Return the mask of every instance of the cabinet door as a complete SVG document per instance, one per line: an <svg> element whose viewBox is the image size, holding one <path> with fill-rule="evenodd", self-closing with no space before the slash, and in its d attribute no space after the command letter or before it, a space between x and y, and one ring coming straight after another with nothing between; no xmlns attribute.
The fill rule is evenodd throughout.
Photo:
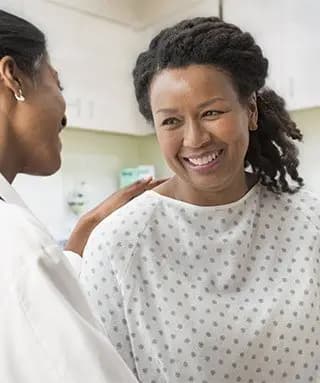
<svg viewBox="0 0 320 383"><path fill-rule="evenodd" d="M223 5L223 14L225 21L231 22L238 26L244 31L249 32L255 39L258 45L262 48L264 56L269 60L269 71L266 85L272 88L284 97L286 94L286 82L283 76L283 63L285 39L284 33L285 29L285 25L283 21L282 1L274 0L224 0Z"/></svg>
<svg viewBox="0 0 320 383"><path fill-rule="evenodd" d="M137 123L138 108L135 100L131 73L138 50L138 35L131 28L96 17L41 0L25 0L25 17L36 23L46 34L48 38L48 46L53 65L59 70L66 96L69 126L81 128L137 135L148 133L152 130L145 125Z"/></svg>
<svg viewBox="0 0 320 383"><path fill-rule="evenodd" d="M304 1L298 0L240 0L224 0L224 17L226 21L232 22L251 33L262 48L270 64L269 77L266 83L286 99L288 109L293 110L312 107L320 105L320 78L317 74L320 63L320 45L318 37L320 33L320 26L318 18L320 11L320 2L316 0L308 0Z"/></svg>
<svg viewBox="0 0 320 383"><path fill-rule="evenodd" d="M286 7L283 17L286 28L285 32L284 61L284 77L286 82L287 98L290 109L299 109L320 106L320 78L319 74L320 60L320 25L319 21L320 9L320 0L282 0Z"/></svg>

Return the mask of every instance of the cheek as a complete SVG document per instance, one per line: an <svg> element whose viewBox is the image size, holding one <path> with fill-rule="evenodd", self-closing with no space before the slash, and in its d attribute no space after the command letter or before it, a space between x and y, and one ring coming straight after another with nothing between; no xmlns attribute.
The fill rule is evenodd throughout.
<svg viewBox="0 0 320 383"><path fill-rule="evenodd" d="M249 136L248 126L246 122L241 120L232 118L229 118L217 123L211 130L213 135L219 140L230 146L234 145L241 146L245 146L248 144Z"/></svg>
<svg viewBox="0 0 320 383"><path fill-rule="evenodd" d="M58 118L63 118L60 116L63 116L65 108L65 102L61 94L57 93L51 93L51 97L47 101L43 103L43 112L48 114L48 120L50 117L55 124Z"/></svg>
<svg viewBox="0 0 320 383"><path fill-rule="evenodd" d="M173 132L161 132L157 131L157 137L158 141L161 151L165 158L169 161L173 159L178 153L181 147L181 144L182 140L180 136L181 136L177 131Z"/></svg>

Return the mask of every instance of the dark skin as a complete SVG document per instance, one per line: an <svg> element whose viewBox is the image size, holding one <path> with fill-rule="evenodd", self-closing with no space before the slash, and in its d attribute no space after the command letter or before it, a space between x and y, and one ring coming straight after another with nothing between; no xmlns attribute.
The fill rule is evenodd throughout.
<svg viewBox="0 0 320 383"><path fill-rule="evenodd" d="M154 123L161 150L168 164L175 174L173 178L161 185L156 189L160 194L197 205L210 206L227 204L239 200L256 183L256 177L245 172L244 165L244 159L249 145L249 130L257 129L257 110L256 101L254 95L245 103L241 102L230 77L225 73L210 65L191 65L185 68L163 70L154 77L150 89L150 100Z"/></svg>
<svg viewBox="0 0 320 383"><path fill-rule="evenodd" d="M61 91L58 75L51 65L47 57L43 58L38 71L31 77L20 70L11 56L5 56L0 61L0 172L11 184L18 173L44 176L54 174L61 166L61 143L59 134L66 124L65 113L66 104ZM71 250L82 256L83 251L90 234L97 224L114 211L146 190L157 186L163 181L153 181L152 177L138 182L113 194L94 209L86 214L80 219L67 244L66 249ZM24 100L17 100L15 96L24 96Z"/></svg>

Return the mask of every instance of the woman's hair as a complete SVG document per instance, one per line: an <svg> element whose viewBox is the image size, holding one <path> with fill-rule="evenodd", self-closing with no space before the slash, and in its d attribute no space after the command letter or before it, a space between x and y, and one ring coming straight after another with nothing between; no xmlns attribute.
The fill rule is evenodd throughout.
<svg viewBox="0 0 320 383"><path fill-rule="evenodd" d="M257 99L258 119L258 129L250 132L250 139L245 161L245 165L250 166L260 176L261 182L271 190L278 193L283 192L295 193L303 184L303 180L299 175L297 170L299 162L297 157L298 151L292 140L302 140L302 135L290 117L285 107L284 100L273 91L264 87L268 69L268 62L250 34L242 32L239 28L232 24L227 23L216 17L197 17L189 20L185 20L172 27L163 30L150 42L149 49L139 55L133 73L136 97L139 105L139 110L149 123L153 121L149 97L149 90L152 79L160 71L167 68L179 68L194 64L213 65L229 74L238 93L240 102L245 103L255 94ZM287 175L295 182L297 186L290 186L287 180Z"/></svg>
<svg viewBox="0 0 320 383"><path fill-rule="evenodd" d="M15 61L20 70L29 75L34 75L36 72L40 64L42 59L46 54L46 40L44 35L37 27L25 20L16 16L1 10L0 11L0 59L5 56L11 56Z"/></svg>

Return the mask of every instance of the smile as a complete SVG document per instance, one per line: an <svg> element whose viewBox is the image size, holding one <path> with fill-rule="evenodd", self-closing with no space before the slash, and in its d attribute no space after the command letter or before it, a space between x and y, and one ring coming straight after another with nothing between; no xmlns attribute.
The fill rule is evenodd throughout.
<svg viewBox="0 0 320 383"><path fill-rule="evenodd" d="M192 156L193 157L184 157L185 160L191 165L195 167L205 167L208 165L215 163L217 159L221 156L224 151L225 150L221 149L211 153L196 157Z"/></svg>

